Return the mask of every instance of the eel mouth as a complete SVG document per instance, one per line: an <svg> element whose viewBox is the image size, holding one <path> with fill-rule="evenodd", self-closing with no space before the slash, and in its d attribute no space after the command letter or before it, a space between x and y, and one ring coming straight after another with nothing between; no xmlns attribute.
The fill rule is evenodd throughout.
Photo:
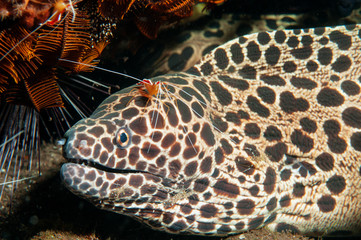
<svg viewBox="0 0 361 240"><path fill-rule="evenodd" d="M95 162L91 160L84 159L70 158L66 158L68 162L66 163L69 163L78 164L82 166L86 166L98 170L109 173L121 174L138 173L146 173L150 174L149 172L140 170L130 169L118 169L105 166L101 164Z"/></svg>
<svg viewBox="0 0 361 240"><path fill-rule="evenodd" d="M146 171L133 169L117 169L108 167L90 160L74 158L66 158L68 162L62 165L60 172L60 174L62 181L67 188L75 194L88 199L102 199L113 198L116 194L118 201L133 201L137 200L142 194L140 188L145 192L150 192L164 185L173 185L175 181L164 176Z"/></svg>

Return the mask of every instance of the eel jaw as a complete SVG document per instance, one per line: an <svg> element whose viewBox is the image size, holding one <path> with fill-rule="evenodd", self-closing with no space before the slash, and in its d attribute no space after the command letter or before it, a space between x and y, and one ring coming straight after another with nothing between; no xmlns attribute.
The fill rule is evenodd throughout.
<svg viewBox="0 0 361 240"><path fill-rule="evenodd" d="M146 196L141 194L141 191L149 193L154 189L159 189L164 181L164 177L153 174L145 171L128 169L115 169L104 166L91 160L79 159L72 158L74 159L68 159L69 162L64 164L61 168L60 173L61 178L65 186L73 193L92 202L98 206L100 202L117 203L138 201Z"/></svg>
<svg viewBox="0 0 361 240"><path fill-rule="evenodd" d="M98 163L92 160L84 159L70 158L66 158L69 164L70 163L79 164L79 165L91 167L95 169L103 171L109 173L117 173L121 174L132 173L147 173L149 172L139 170L127 169L117 169L108 167Z"/></svg>

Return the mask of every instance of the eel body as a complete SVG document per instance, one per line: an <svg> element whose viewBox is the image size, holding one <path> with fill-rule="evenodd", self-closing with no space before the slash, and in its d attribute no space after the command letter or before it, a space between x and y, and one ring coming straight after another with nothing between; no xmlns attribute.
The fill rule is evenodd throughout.
<svg viewBox="0 0 361 240"><path fill-rule="evenodd" d="M61 168L61 176L66 186L75 194L90 201L100 208L131 216L155 228L174 233L184 233L225 236L263 227L276 231L289 230L293 232L312 235L323 235L337 232L356 233L361 229L361 113L361 25L263 32L243 36L219 46L203 58L201 62L185 72L154 77L151 82L161 82L157 95L145 97L135 88L125 89L108 97L90 117L80 121L66 133L67 142L64 147L64 156L70 161Z"/></svg>

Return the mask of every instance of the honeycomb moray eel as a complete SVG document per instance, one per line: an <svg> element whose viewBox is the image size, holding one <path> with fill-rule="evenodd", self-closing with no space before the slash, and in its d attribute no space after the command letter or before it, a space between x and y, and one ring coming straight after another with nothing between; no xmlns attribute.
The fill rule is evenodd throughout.
<svg viewBox="0 0 361 240"><path fill-rule="evenodd" d="M225 43L204 57L200 63L183 73L165 75L151 79L164 83L159 91L160 96L147 99L132 88L125 89L107 98L89 118L81 120L66 133L67 142L64 147L64 156L70 161L62 166L61 175L66 186L75 194L90 201L100 208L131 216L155 228L173 233L184 233L225 236L263 227L276 231L290 230L295 233L314 235L334 234L338 232L354 234L361 230L361 68L360 64L361 24L313 29L284 30L246 35Z"/></svg>

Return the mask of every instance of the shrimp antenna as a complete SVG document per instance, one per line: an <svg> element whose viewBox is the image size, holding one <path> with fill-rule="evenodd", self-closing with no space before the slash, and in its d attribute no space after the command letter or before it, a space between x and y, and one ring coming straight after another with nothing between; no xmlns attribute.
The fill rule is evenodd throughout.
<svg viewBox="0 0 361 240"><path fill-rule="evenodd" d="M0 58L0 62L1 61L9 54L18 46L30 36L35 32L41 28L43 26L49 22L51 18L52 19L55 15L56 17L57 12L55 12L44 22L39 24L39 26L37 27L26 36L17 43L5 54Z"/></svg>
<svg viewBox="0 0 361 240"><path fill-rule="evenodd" d="M96 69L102 70L108 72L118 75L130 78L140 82L144 81L140 79L129 75L127 74L114 71L99 67L88 64L82 63L75 61L74 61L60 58L57 60L71 63L79 64Z"/></svg>

